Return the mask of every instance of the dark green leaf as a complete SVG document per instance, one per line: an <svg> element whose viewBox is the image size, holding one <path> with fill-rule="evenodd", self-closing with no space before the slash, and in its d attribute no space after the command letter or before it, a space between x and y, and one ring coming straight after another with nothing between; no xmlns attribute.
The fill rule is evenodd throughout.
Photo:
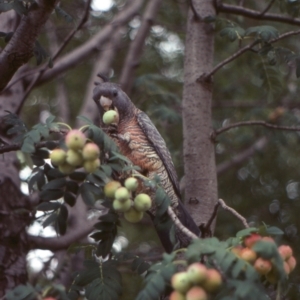
<svg viewBox="0 0 300 300"><path fill-rule="evenodd" d="M71 192L76 195L78 193L79 187L78 183L74 181L67 181L66 183L66 187L67 191Z"/></svg>
<svg viewBox="0 0 300 300"><path fill-rule="evenodd" d="M87 175L85 172L74 172L68 176L73 180L78 181L84 181Z"/></svg>
<svg viewBox="0 0 300 300"><path fill-rule="evenodd" d="M43 226L43 228L45 228L50 225L54 223L55 221L56 223L57 218L57 214L54 212L52 213L44 220L42 224Z"/></svg>
<svg viewBox="0 0 300 300"><path fill-rule="evenodd" d="M59 179L55 179L51 181L44 185L42 189L43 191L48 190L60 189L66 186L66 182L67 182L65 178L57 178Z"/></svg>
<svg viewBox="0 0 300 300"><path fill-rule="evenodd" d="M72 207L75 205L76 201L76 196L73 194L69 192L65 192L64 197L64 201L69 205Z"/></svg>
<svg viewBox="0 0 300 300"><path fill-rule="evenodd" d="M64 235L66 231L67 226L68 212L68 211L65 205L61 205L58 215L57 220L57 227L59 234Z"/></svg>
<svg viewBox="0 0 300 300"><path fill-rule="evenodd" d="M60 190L50 190L46 189L48 190L42 190L44 191L40 192L40 198L45 201L54 200L56 200L63 197L64 193L64 191Z"/></svg>
<svg viewBox="0 0 300 300"><path fill-rule="evenodd" d="M43 211L47 211L59 209L58 208L62 205L58 202L43 202L39 204L36 208L38 210Z"/></svg>

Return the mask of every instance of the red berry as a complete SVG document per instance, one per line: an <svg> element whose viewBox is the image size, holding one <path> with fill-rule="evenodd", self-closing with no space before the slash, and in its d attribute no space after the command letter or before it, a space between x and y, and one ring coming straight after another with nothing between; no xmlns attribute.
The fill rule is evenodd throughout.
<svg viewBox="0 0 300 300"><path fill-rule="evenodd" d="M251 248L256 242L262 238L259 234L255 233L253 233L249 236L245 237L244 242L245 246L249 248Z"/></svg>

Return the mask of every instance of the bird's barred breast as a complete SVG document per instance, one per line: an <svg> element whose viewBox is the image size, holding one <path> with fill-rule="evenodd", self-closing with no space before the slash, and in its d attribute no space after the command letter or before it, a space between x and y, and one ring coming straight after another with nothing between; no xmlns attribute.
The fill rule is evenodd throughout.
<svg viewBox="0 0 300 300"><path fill-rule="evenodd" d="M134 122L130 122L127 126L119 126L119 133L123 135L129 132L130 134L130 142L118 140L118 143L120 150L124 156L128 157L132 162L135 165L139 166L144 174L150 179L154 178L157 174L160 178L161 185L164 189L168 195L170 199L173 206L177 206L178 198L174 191L173 186L166 169L162 161L156 152L154 148L147 138L138 124Z"/></svg>

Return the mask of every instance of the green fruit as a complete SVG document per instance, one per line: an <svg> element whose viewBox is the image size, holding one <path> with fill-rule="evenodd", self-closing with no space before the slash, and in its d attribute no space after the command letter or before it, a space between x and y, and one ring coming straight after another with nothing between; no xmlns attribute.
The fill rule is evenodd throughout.
<svg viewBox="0 0 300 300"><path fill-rule="evenodd" d="M136 191L136 188L137 190L139 184L138 180L134 177L130 177L126 179L124 185L129 191Z"/></svg>
<svg viewBox="0 0 300 300"><path fill-rule="evenodd" d="M121 183L117 181L111 181L107 183L104 187L104 193L106 197L113 198L115 197L115 193L118 188L121 187Z"/></svg>
<svg viewBox="0 0 300 300"><path fill-rule="evenodd" d="M190 290L189 289L186 295L186 300L207 300L208 298L207 294L203 288L197 286L193 286Z"/></svg>
<svg viewBox="0 0 300 300"><path fill-rule="evenodd" d="M192 284L189 280L188 277L187 272L178 272L173 275L171 279L171 284L174 289L175 290L179 292L185 294L190 288Z"/></svg>
<svg viewBox="0 0 300 300"><path fill-rule="evenodd" d="M71 130L66 136L65 141L66 145L69 149L78 150L83 148L86 142L86 138L84 134L79 130Z"/></svg>
<svg viewBox="0 0 300 300"><path fill-rule="evenodd" d="M85 161L83 164L83 166L86 172L91 173L95 172L98 168L100 165L100 161L101 160L97 159L92 161L91 160Z"/></svg>
<svg viewBox="0 0 300 300"><path fill-rule="evenodd" d="M62 173L67 175L73 173L75 169L76 168L72 166L67 163L65 163L63 164L58 166L59 171Z"/></svg>
<svg viewBox="0 0 300 300"><path fill-rule="evenodd" d="M136 209L137 210L143 212L147 211L152 205L152 203L151 199L147 194L141 193L137 195L134 200L134 206Z"/></svg>
<svg viewBox="0 0 300 300"><path fill-rule="evenodd" d="M67 152L66 162L70 165L76 167L81 166L83 163L83 159L81 153L78 152L74 150L70 149Z"/></svg>
<svg viewBox="0 0 300 300"><path fill-rule="evenodd" d="M85 145L82 151L82 155L85 160L94 160L98 158L100 154L100 150L98 146L94 143L89 143Z"/></svg>
<svg viewBox="0 0 300 300"><path fill-rule="evenodd" d="M57 166L62 164L65 163L66 159L66 152L62 149L55 149L51 152L50 157L52 165L56 165Z"/></svg>
<svg viewBox="0 0 300 300"><path fill-rule="evenodd" d="M110 111L105 112L103 116L103 123L107 125L114 123L118 123L119 119L119 116L117 112L113 110L108 110Z"/></svg>
<svg viewBox="0 0 300 300"><path fill-rule="evenodd" d="M193 263L188 267L187 272L188 278L191 282L195 284L199 284L203 282L207 277L207 270L206 266L200 263Z"/></svg>
<svg viewBox="0 0 300 300"><path fill-rule="evenodd" d="M113 202L113 207L115 211L120 212L124 212L128 211L131 207L132 203L132 200L130 199L125 200L127 201L120 201L116 199Z"/></svg>
<svg viewBox="0 0 300 300"><path fill-rule="evenodd" d="M118 188L115 192L115 195L114 195L117 200L121 201L125 201L130 198L130 194L128 190L124 187L122 187Z"/></svg>
<svg viewBox="0 0 300 300"><path fill-rule="evenodd" d="M124 213L124 218L128 221L132 223L136 223L140 221L143 217L143 212L141 212L137 211L134 207L131 207L128 211Z"/></svg>

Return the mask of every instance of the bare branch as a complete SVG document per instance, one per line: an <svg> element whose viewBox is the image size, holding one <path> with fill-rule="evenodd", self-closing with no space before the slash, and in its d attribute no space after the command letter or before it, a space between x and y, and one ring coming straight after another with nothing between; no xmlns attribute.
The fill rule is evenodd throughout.
<svg viewBox="0 0 300 300"><path fill-rule="evenodd" d="M125 24L135 16L138 12L142 5L144 0L131 0L127 2L127 7L120 12L113 20L112 22L108 24L100 31L89 40L71 52L67 54L57 61L53 68L46 71L43 75L35 84L38 85L50 80L62 73L73 67L87 58L94 52L99 51L104 43L110 38L117 29Z"/></svg>
<svg viewBox="0 0 300 300"><path fill-rule="evenodd" d="M28 238L31 245L31 249L47 249L53 251L64 249L66 249L73 243L87 236L94 228L94 224L100 220L96 220L90 221L86 220L86 221L82 223L78 226L63 236L56 237L52 238L47 237L43 237L28 235Z"/></svg>
<svg viewBox="0 0 300 300"><path fill-rule="evenodd" d="M261 16L265 15L266 12L269 11L269 10L272 6L274 4L275 0L271 0L269 4L267 6L260 14Z"/></svg>
<svg viewBox="0 0 300 300"><path fill-rule="evenodd" d="M35 46L36 39L42 28L53 10L57 0L42 0L37 4L33 4L27 16L23 16L20 24L15 32L9 42L4 49L0 54L0 91L2 91L15 73L22 65L28 62L33 55L33 51Z"/></svg>
<svg viewBox="0 0 300 300"><path fill-rule="evenodd" d="M54 62L59 55L74 36L81 28L87 20L88 19L91 0L88 0L86 3L85 10L81 20L79 23L67 37L52 58L53 62ZM23 96L20 102L20 104L16 112L17 114L20 113L22 107L27 97L28 96L38 80L41 78L44 73L48 68L48 65L45 65L37 75L32 79Z"/></svg>
<svg viewBox="0 0 300 300"><path fill-rule="evenodd" d="M0 145L0 154L7 153L12 151L16 151L21 149L22 147L22 143L15 143L17 144ZM47 141L42 141L44 142L40 142L34 145L36 149L42 148L47 146ZM59 143L58 141L51 141L52 143L56 143L58 147Z"/></svg>
<svg viewBox="0 0 300 300"><path fill-rule="evenodd" d="M245 228L249 228L250 227L245 218L237 212L237 211L230 207L226 205L226 204L223 199L219 199L218 202L224 210L226 210L230 212L242 222Z"/></svg>
<svg viewBox="0 0 300 300"><path fill-rule="evenodd" d="M236 52L232 55L225 59L215 66L211 72L207 74L203 74L199 79L200 81L206 79L207 79L214 74L221 68L225 65L229 63L244 53L249 50L259 42L256 40L251 43L241 48ZM295 30L297 31L290 31L283 34L274 39L271 40L267 43L274 43L280 40L291 36L300 34L300 30Z"/></svg>
<svg viewBox="0 0 300 300"><path fill-rule="evenodd" d="M257 42L256 40L251 43L241 48L236 52L232 55L215 66L211 72L210 73L201 75L198 79L200 81L205 80L209 78L215 73L222 67L235 59L241 55L245 52L249 50L255 45L257 44Z"/></svg>
<svg viewBox="0 0 300 300"><path fill-rule="evenodd" d="M256 152L262 151L267 145L269 140L265 137L261 137L263 138L258 139L255 143L245 150L237 154L227 161L221 163L217 165L217 174L220 175L232 168L234 166L240 165L242 163L246 160L253 156Z"/></svg>
<svg viewBox="0 0 300 300"><path fill-rule="evenodd" d="M178 217L169 205L168 210L168 214L173 221L175 225L181 232L187 236L192 240L194 239L198 239L199 237L192 232L182 224L178 218Z"/></svg>
<svg viewBox="0 0 300 300"><path fill-rule="evenodd" d="M300 19L298 18L287 17L279 14L267 13L263 14L259 11L257 11L239 6L222 3L222 2L218 1L216 8L218 12L230 13L244 16L249 18L261 20L267 20L271 21L280 22L293 25L300 25Z"/></svg>
<svg viewBox="0 0 300 300"><path fill-rule="evenodd" d="M233 124L226 126L216 130L213 135L214 136L216 136L220 134L233 128L245 126L262 126L276 130L295 131L300 131L300 127L292 126L283 126L271 124L264 121L244 121L240 122L234 123Z"/></svg>
<svg viewBox="0 0 300 300"><path fill-rule="evenodd" d="M129 95L132 86L135 68L138 66L142 52L142 50L150 29L153 24L156 15L158 11L158 9L162 2L162 0L150 0L147 6L142 20L139 29L135 38L131 44L129 50L127 54L120 78L120 83L123 90Z"/></svg>

